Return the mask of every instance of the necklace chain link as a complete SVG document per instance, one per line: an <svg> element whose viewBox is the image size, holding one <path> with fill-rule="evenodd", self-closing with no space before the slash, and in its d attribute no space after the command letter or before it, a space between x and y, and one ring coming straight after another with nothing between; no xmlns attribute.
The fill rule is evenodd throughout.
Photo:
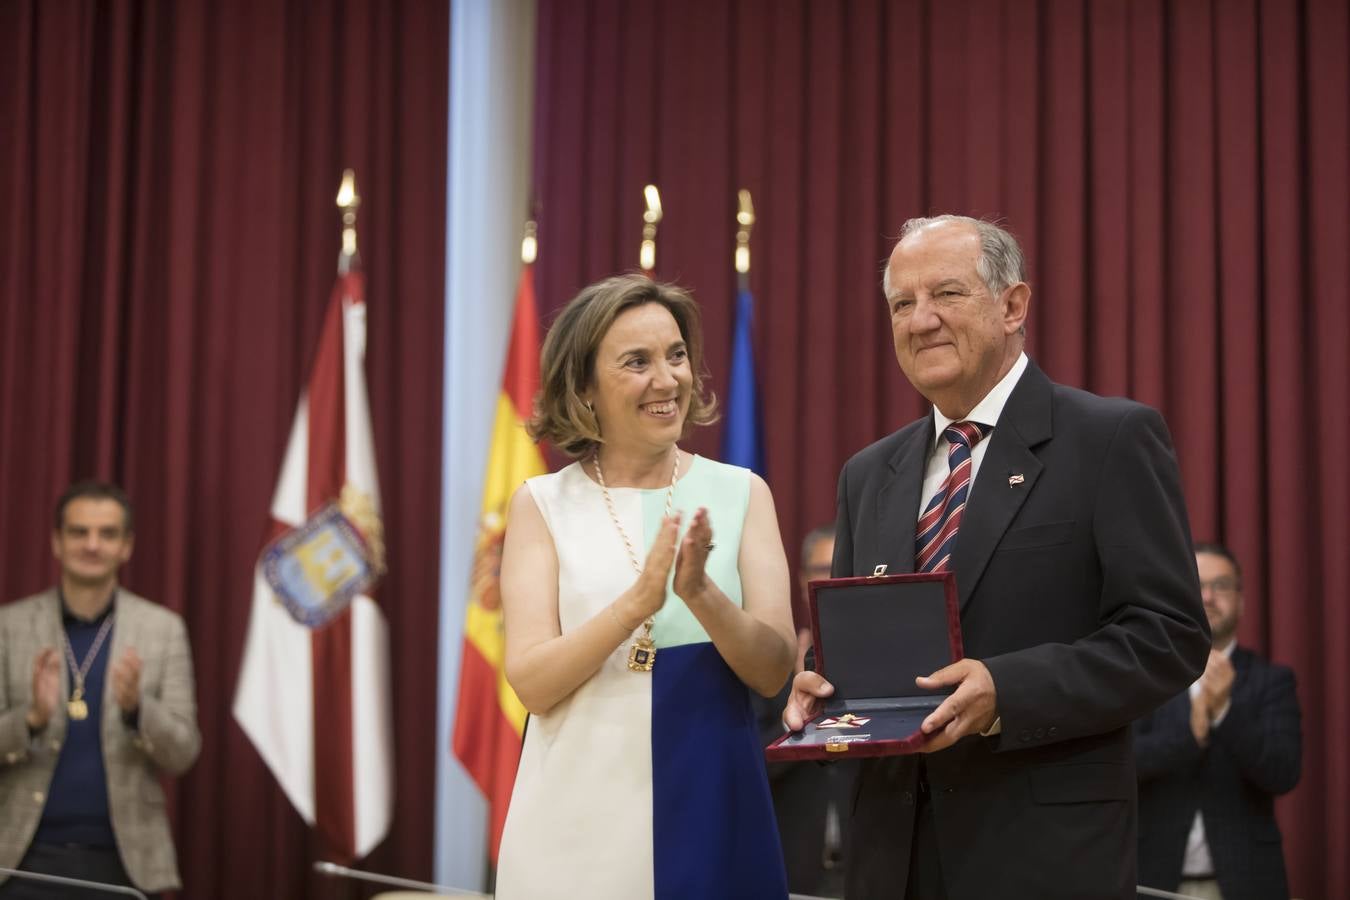
<svg viewBox="0 0 1350 900"><path fill-rule="evenodd" d="M623 541L630 561L636 573L641 576L644 570L638 559L632 541L621 523L603 475L598 447L592 457L596 475L610 518ZM679 450L676 446L671 481L665 501L665 516L668 517L672 514L673 494L679 473ZM654 653L651 639L654 617L648 616L642 624L643 635L635 644L634 653L638 645L645 645L645 652ZM630 655L630 668L637 668ZM651 670L650 662L641 670Z"/></svg>
<svg viewBox="0 0 1350 900"><path fill-rule="evenodd" d="M110 612L104 621L82 663L77 661L67 633L63 630L62 635L63 645L72 673L75 684L74 689L82 695L85 681L91 667L111 629L115 616L115 612Z"/></svg>
<svg viewBox="0 0 1350 900"><path fill-rule="evenodd" d="M623 541L632 566L638 575L642 575L643 567L639 562L632 543L617 515L613 501L606 484L601 467L598 449L593 456L593 461L597 479L611 519ZM673 493L679 473L679 452L678 447L676 449L671 482L667 493L665 505L665 516L669 517L672 512Z"/></svg>

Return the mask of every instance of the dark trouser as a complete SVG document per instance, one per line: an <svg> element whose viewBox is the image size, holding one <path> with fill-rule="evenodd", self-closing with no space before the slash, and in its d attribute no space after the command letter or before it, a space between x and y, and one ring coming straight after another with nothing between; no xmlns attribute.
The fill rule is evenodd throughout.
<svg viewBox="0 0 1350 900"><path fill-rule="evenodd" d="M932 806L931 789L926 776L926 767L921 757L919 763L919 776L915 794L916 810L905 894L906 900L946 900Z"/></svg>
<svg viewBox="0 0 1350 900"><path fill-rule="evenodd" d="M116 850L75 845L35 844L29 848L18 867L20 871L73 878L121 886L134 886L124 869ZM117 896L118 894L75 887L70 885L11 877L0 888L0 900L55 900L60 897L75 900L92 900Z"/></svg>

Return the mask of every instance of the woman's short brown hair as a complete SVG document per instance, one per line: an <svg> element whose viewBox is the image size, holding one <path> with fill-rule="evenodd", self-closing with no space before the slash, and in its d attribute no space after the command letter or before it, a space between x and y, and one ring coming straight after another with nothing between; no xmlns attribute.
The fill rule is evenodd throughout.
<svg viewBox="0 0 1350 900"><path fill-rule="evenodd" d="M638 273L610 277L585 287L562 309L543 342L540 364L542 386L534 400L534 415L526 426L534 440L547 440L573 458L584 456L602 441L596 416L581 396L593 383L595 360L600 344L616 318L626 310L649 303L659 303L671 313L686 344L693 379L689 411L684 424L686 435L691 426L709 424L717 419L715 396L710 392L705 397L701 319L698 306L688 292L675 284L657 282Z"/></svg>

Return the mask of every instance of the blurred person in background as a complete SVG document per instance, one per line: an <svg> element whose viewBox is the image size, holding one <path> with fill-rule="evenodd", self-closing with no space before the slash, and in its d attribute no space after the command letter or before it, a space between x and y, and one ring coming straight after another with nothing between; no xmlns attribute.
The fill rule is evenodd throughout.
<svg viewBox="0 0 1350 900"><path fill-rule="evenodd" d="M1235 555L1218 543L1199 543L1194 547L1202 595L1214 642L1203 676L1161 708L1135 724L1134 741L1140 801L1139 854L1140 884L1211 900L1260 900L1289 897L1280 831L1274 815L1274 798L1295 788L1301 769L1301 716L1292 669L1268 661L1237 644L1236 635L1243 611L1243 579Z"/></svg>
<svg viewBox="0 0 1350 900"><path fill-rule="evenodd" d="M115 485L87 480L70 486L57 503L50 547L61 571L57 584L44 592L0 607L0 795L5 801L0 823L0 866L36 873L80 878L155 892L181 887L160 777L181 775L192 765L200 749L192 660L185 626L181 616L118 585L118 571L131 558L134 542L134 511L125 493ZM70 897L72 888L0 875L0 897L7 899Z"/></svg>
<svg viewBox="0 0 1350 900"><path fill-rule="evenodd" d="M810 762L769 763L768 770L778 827L786 861L789 889L794 893L836 898L843 897L850 793L858 767L853 762ZM802 671L804 654L812 643L809 614L809 582L829 578L834 546L834 522L814 528L803 540L799 568L800 621L806 625L798 628L799 655L795 671ZM789 681L774 699L754 698L764 745L783 735L780 717L791 687Z"/></svg>

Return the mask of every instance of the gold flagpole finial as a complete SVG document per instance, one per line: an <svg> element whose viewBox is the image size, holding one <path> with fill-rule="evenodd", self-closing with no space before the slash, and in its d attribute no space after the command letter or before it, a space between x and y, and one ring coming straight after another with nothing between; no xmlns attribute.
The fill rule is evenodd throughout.
<svg viewBox="0 0 1350 900"><path fill-rule="evenodd" d="M521 245L521 262L527 265L534 263L537 257L537 223L533 220L528 220L525 224Z"/></svg>
<svg viewBox="0 0 1350 900"><path fill-rule="evenodd" d="M750 238L755 220L753 204L750 191L746 189L739 189L738 194L738 210L736 218L738 227L736 234L736 247L734 257L735 270L742 275L748 274L750 270Z"/></svg>
<svg viewBox="0 0 1350 900"><path fill-rule="evenodd" d="M345 169L336 200L336 204L342 213L343 228L342 233L342 247L339 260L339 272L345 275L350 269L353 261L358 258L356 225L357 213L361 202L357 190L353 169Z"/></svg>
<svg viewBox="0 0 1350 900"><path fill-rule="evenodd" d="M663 214L659 192L655 185L649 184L644 187L644 195L646 206L643 216L643 236L640 248L639 265L643 271L650 273L655 268L657 226L662 219Z"/></svg>

